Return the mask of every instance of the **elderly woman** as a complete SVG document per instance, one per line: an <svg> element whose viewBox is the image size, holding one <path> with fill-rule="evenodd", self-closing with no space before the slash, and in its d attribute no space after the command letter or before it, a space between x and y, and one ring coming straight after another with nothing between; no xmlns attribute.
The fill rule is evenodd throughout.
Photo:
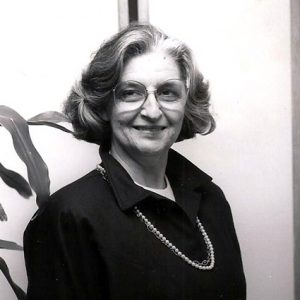
<svg viewBox="0 0 300 300"><path fill-rule="evenodd" d="M80 82L75 85L65 105L65 112L72 122L76 137L100 145L101 164L87 175L53 194L47 205L28 226L25 233L25 255L29 282L27 299L245 299L246 289L240 251L229 206L220 188L212 182L212 178L170 148L175 142L194 137L197 133L206 134L214 130L215 124L209 110L209 98L208 87L194 64L189 48L177 40L172 39L153 26L135 24L118 33L102 45L83 74ZM84 158L78 158L78 163L84 163Z"/></svg>

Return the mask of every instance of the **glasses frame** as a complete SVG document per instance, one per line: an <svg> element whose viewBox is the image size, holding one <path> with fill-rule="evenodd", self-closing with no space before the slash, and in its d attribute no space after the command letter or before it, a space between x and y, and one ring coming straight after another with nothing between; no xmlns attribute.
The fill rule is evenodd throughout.
<svg viewBox="0 0 300 300"><path fill-rule="evenodd" d="M185 88L185 93L186 91L185 97L187 97L189 89L184 81L184 80L177 78L173 78L165 81L160 84L159 84L158 88L151 89L147 89L145 85L140 82L134 80L130 80L122 82L120 82L112 89L113 93L114 101L117 105L118 101L116 100L116 96L115 91L119 84L124 83L134 83L139 85L143 87L145 92L144 96L145 96L143 100L140 105L136 108L133 110L142 108L142 107L148 98L149 96L149 94L154 94L156 100L160 108L165 108L160 102L158 99L157 90L166 83L167 83L170 81L178 81L182 82ZM177 101L185 98L180 98L176 101L173 101L176 103L180 101ZM125 102L124 102L122 103L127 103Z"/></svg>

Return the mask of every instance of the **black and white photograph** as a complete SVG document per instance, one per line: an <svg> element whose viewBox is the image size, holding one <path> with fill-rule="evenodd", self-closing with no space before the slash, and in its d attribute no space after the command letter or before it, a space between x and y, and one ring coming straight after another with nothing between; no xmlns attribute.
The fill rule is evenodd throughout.
<svg viewBox="0 0 300 300"><path fill-rule="evenodd" d="M300 300L300 122L300 3L296 0L271 1L261 0L199 0L111 0L61 1L14 0L0 4L0 71L1 89L0 112L0 300L92 300L96 299L165 300Z"/></svg>

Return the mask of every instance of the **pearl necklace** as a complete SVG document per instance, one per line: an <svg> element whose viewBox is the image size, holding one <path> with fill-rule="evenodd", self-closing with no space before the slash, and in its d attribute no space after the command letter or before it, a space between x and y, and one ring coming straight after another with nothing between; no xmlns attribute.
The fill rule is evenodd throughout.
<svg viewBox="0 0 300 300"><path fill-rule="evenodd" d="M214 249L212 244L203 226L198 217L196 217L196 222L197 226L203 237L206 245L207 251L207 258L201 262L196 260L192 260L185 255L172 243L154 226L138 208L137 206L134 206L134 211L136 215L146 226L148 230L154 234L156 238L157 238L176 255L182 259L188 264L197 269L202 270L213 270L215 262ZM105 181L109 182L106 171L99 163L95 169L100 172L102 176Z"/></svg>
<svg viewBox="0 0 300 300"><path fill-rule="evenodd" d="M150 222L140 210L135 205L134 210L137 217L146 225L147 229L151 232L166 246L176 255L178 256L191 266L196 268L200 270L209 270L213 269L215 263L214 250L213 246L205 230L198 217L196 217L196 222L199 230L203 236L207 248L207 252L208 256L207 259L200 262L196 260L192 260L185 255L174 245Z"/></svg>

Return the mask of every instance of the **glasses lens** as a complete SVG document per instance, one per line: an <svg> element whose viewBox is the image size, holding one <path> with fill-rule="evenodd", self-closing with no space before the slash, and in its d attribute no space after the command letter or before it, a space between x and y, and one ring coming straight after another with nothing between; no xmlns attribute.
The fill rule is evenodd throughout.
<svg viewBox="0 0 300 300"><path fill-rule="evenodd" d="M133 103L138 102L143 102L145 98L145 93L146 95L145 89L142 85L136 82L132 82L128 81L126 82L122 82L117 85L115 89L115 99L119 102Z"/></svg>
<svg viewBox="0 0 300 300"><path fill-rule="evenodd" d="M183 99L184 99L186 92L185 86L182 80L173 80L169 80L164 83L158 87L157 92L157 99L162 106L168 106L173 104Z"/></svg>

